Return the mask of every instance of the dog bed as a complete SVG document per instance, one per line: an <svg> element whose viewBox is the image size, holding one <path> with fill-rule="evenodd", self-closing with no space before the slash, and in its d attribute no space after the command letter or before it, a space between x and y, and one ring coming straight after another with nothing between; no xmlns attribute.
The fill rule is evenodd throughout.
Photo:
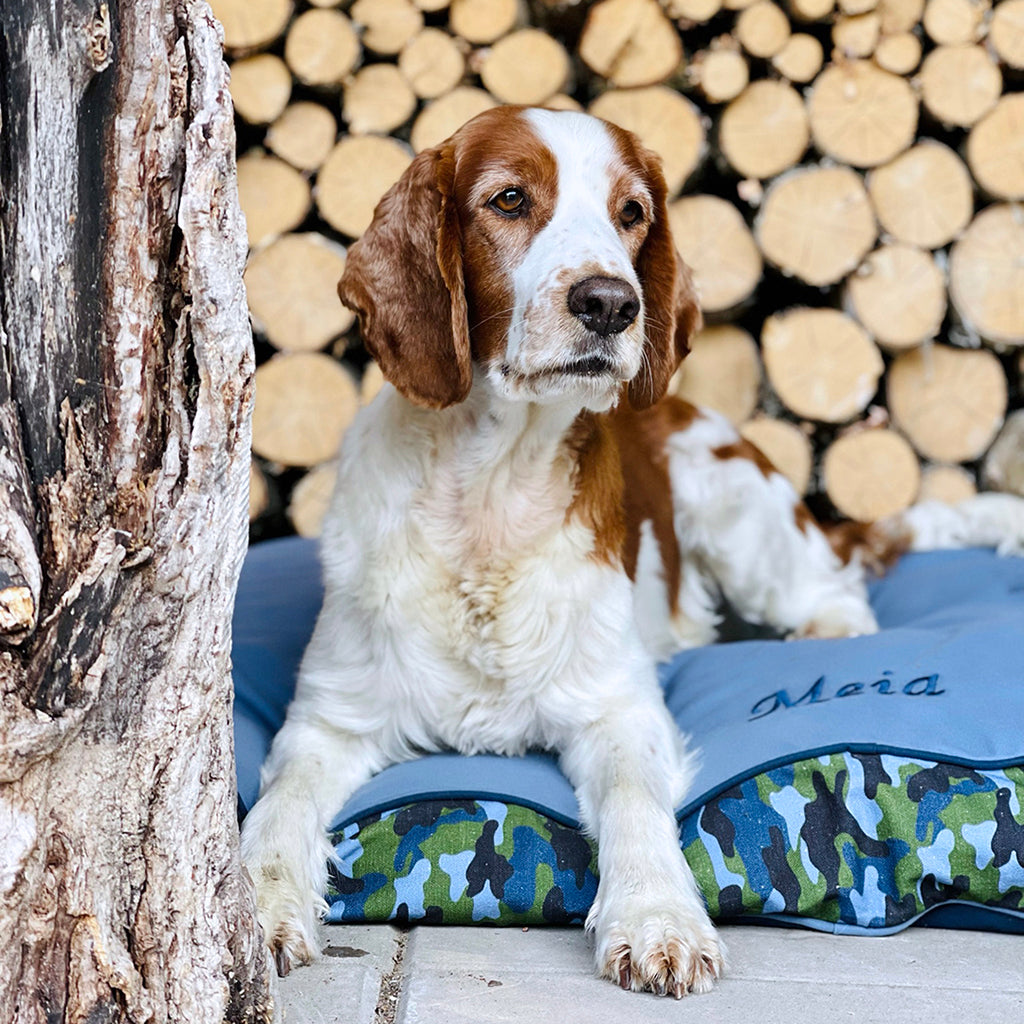
<svg viewBox="0 0 1024 1024"><path fill-rule="evenodd" d="M915 922L1024 932L1024 560L969 550L909 555L871 591L881 630L877 636L825 641L744 640L685 652L660 669L668 708L701 748L701 770L690 797L678 813L683 849L714 918L788 924L846 933L885 934ZM523 757L432 755L385 770L355 794L330 826L334 852L327 895L330 921L417 920L439 923L562 924L583 922L597 888L595 844L580 832L574 794L551 757L536 752ZM251 806L258 792L258 769L290 698L296 668L322 599L314 542L289 538L254 546L243 570L234 620L235 722L240 806Z"/></svg>

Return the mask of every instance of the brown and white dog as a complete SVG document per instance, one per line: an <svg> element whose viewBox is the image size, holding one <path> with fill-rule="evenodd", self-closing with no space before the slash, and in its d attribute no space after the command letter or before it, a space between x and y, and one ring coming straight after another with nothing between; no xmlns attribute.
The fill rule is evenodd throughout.
<svg viewBox="0 0 1024 1024"><path fill-rule="evenodd" d="M555 751L577 794L582 821L598 842L600 883L587 925L595 933L597 972L626 988L679 996L707 990L723 970L723 950L680 850L675 814L693 774L693 759L661 699L655 660L677 649L714 640L722 597L743 616L793 635L844 635L875 630L859 564L843 565L784 479L720 417L662 397L700 317L689 273L673 249L659 162L629 134L594 117L505 107L478 116L439 148L423 152L379 204L372 227L351 249L339 294L360 316L364 340L390 382L346 435L337 491L325 522L322 549L326 596L285 723L265 764L262 796L245 822L242 853L256 883L262 927L282 971L315 955L315 928L329 853L323 828L358 786L389 764L439 749L517 754L536 747ZM978 529L1006 537L1006 510L978 506ZM1015 541L1024 535L1018 508Z"/></svg>

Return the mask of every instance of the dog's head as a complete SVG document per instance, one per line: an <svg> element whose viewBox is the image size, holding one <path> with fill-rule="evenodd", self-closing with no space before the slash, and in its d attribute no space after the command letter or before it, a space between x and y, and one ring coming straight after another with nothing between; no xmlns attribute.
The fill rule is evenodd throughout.
<svg viewBox="0 0 1024 1024"><path fill-rule="evenodd" d="M379 204L371 227L351 248L339 289L342 300L359 314L365 343L387 377L409 400L438 409L463 400L472 386L474 361L498 394L510 399L540 402L571 400L592 410L610 407L626 384L631 405L643 409L661 398L700 318L690 274L674 250L667 217L666 186L657 159L629 133L585 114L505 107L480 114L439 147L421 153Z"/></svg>

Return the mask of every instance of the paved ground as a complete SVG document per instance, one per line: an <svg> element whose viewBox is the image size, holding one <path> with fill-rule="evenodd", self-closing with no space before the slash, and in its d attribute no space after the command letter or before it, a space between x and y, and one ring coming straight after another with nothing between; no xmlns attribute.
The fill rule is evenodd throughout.
<svg viewBox="0 0 1024 1024"><path fill-rule="evenodd" d="M713 993L679 1001L625 993L592 975L590 942L581 930L423 927L402 931L383 925L324 926L322 947L327 953L312 967L295 970L279 983L279 1003L285 1024L493 1024L500 1022L541 1022L545 1024L635 1024L683 1022L726 1024L822 1024L849 1020L862 1024L1009 1024L1024 1020L1024 937L916 928L887 938L836 937L807 931L735 926L722 929L730 954L730 972Z"/></svg>

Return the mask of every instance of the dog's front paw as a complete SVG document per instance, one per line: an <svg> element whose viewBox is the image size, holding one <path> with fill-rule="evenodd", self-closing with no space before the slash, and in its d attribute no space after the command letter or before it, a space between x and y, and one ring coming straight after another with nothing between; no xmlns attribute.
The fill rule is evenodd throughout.
<svg viewBox="0 0 1024 1024"><path fill-rule="evenodd" d="M264 867L252 873L257 891L257 909L259 922L263 930L264 940L273 956L279 976L285 977L293 966L308 964L316 957L318 951L317 934L317 921L326 909L326 903L311 891L302 893L292 880L269 868Z"/></svg>
<svg viewBox="0 0 1024 1024"><path fill-rule="evenodd" d="M688 994L708 992L723 972L725 964L724 948L702 906L690 906L687 900L657 900L643 906L633 905L616 908L610 904L596 905L588 920L588 928L592 928L596 937L596 957L598 973L630 991L671 995L678 999Z"/></svg>

